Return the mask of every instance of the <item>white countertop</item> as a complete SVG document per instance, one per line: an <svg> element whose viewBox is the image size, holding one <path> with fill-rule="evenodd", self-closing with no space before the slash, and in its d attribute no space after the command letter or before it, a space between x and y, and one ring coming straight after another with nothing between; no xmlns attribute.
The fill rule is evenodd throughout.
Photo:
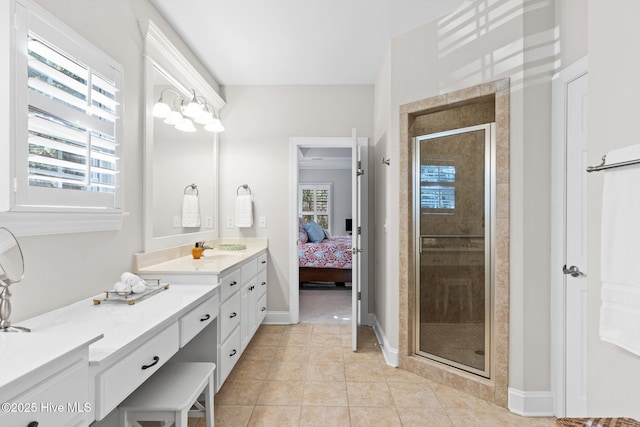
<svg viewBox="0 0 640 427"><path fill-rule="evenodd" d="M219 274L228 269L267 249L267 239L245 239L220 239L206 244L215 248L204 251L200 259L193 259L190 245L180 247L134 255L134 273L147 275L152 274L200 274L204 275ZM248 247L244 250L232 251L225 251L217 249L217 245L222 243L242 243Z"/></svg>
<svg viewBox="0 0 640 427"><path fill-rule="evenodd" d="M58 334L44 333L36 331L28 333L0 333L0 373L0 388L11 387L13 383L22 377L35 371L46 364L56 360L84 345L94 343L102 337L101 333L94 331L89 331L85 333L65 334ZM18 325L23 326L24 322Z"/></svg>
<svg viewBox="0 0 640 427"><path fill-rule="evenodd" d="M68 337L83 336L99 333L104 335L103 339L95 342L89 347L89 364L109 363L113 359L130 351L129 346L147 334L154 333L157 329L166 327L176 321L183 315L208 298L216 291L217 286L197 285L174 285L163 291L139 301L132 305L109 302L104 302L98 305L93 305L93 298L89 298L19 323L31 329L31 334L44 337L57 336L63 341Z"/></svg>

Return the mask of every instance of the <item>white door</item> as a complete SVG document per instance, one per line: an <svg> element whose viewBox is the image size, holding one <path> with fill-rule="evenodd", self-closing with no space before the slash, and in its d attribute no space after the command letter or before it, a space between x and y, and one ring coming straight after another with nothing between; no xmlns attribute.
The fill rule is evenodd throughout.
<svg viewBox="0 0 640 427"><path fill-rule="evenodd" d="M361 161L361 150L358 141L356 129L352 129L352 134L352 350L357 351L357 339L358 325L360 317L360 295L361 271L361 256L362 252L361 243L361 182L364 171Z"/></svg>
<svg viewBox="0 0 640 427"><path fill-rule="evenodd" d="M567 83L566 136L566 148L564 260L564 288L566 299L565 337L566 417L581 417L586 415L586 410L587 318L587 247L586 243L587 219L587 172L587 105L588 75L584 74Z"/></svg>

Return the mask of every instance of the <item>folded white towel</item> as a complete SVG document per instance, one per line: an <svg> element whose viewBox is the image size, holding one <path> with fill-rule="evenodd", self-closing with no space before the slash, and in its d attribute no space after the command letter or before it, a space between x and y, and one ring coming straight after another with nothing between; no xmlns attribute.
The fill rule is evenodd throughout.
<svg viewBox="0 0 640 427"><path fill-rule="evenodd" d="M183 198L182 223L182 227L200 227L200 217L199 200L197 195L185 194Z"/></svg>
<svg viewBox="0 0 640 427"><path fill-rule="evenodd" d="M636 354L640 356L640 280L640 276L637 271L637 267L640 263L640 252L637 247L640 240L640 199L637 195L637 189L640 184L640 164L605 170L602 205L601 250L601 278L602 282L600 318L600 338ZM640 158L640 144L612 151L607 154L607 164L615 163Z"/></svg>
<svg viewBox="0 0 640 427"><path fill-rule="evenodd" d="M135 285L141 281L142 279L138 276L134 274L129 272L126 272L121 274L120 278L120 282L124 283L130 286L130 287Z"/></svg>
<svg viewBox="0 0 640 427"><path fill-rule="evenodd" d="M119 292L131 292L131 286L125 283L119 282L118 282L114 285L113 289L114 291Z"/></svg>
<svg viewBox="0 0 640 427"><path fill-rule="evenodd" d="M140 293L144 292L147 288L146 284L143 282L145 281L141 281L131 287L131 291L134 293Z"/></svg>
<svg viewBox="0 0 640 427"><path fill-rule="evenodd" d="M236 227L250 227L253 225L253 221L252 198L250 194L245 195L241 195L237 196L236 202L235 223Z"/></svg>

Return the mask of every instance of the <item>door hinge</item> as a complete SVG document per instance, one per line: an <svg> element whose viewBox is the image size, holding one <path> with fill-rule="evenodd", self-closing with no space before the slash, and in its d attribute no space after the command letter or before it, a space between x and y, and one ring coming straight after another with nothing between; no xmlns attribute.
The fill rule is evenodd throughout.
<svg viewBox="0 0 640 427"><path fill-rule="evenodd" d="M357 164L357 176L365 175L363 174L365 173L364 170L362 169L362 165L361 161L358 161Z"/></svg>
<svg viewBox="0 0 640 427"><path fill-rule="evenodd" d="M13 180L13 192L17 192L18 190L18 182L17 177L14 177Z"/></svg>
<svg viewBox="0 0 640 427"><path fill-rule="evenodd" d="M362 297L360 290L357 294L357 300L361 300L361 296Z"/></svg>
<svg viewBox="0 0 640 427"><path fill-rule="evenodd" d="M357 229L357 234L361 235L362 233L361 226L358 226Z"/></svg>

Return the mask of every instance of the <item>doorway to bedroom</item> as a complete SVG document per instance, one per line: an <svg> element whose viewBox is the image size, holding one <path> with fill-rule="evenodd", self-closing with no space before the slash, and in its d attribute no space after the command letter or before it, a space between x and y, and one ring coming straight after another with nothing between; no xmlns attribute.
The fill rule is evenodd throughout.
<svg viewBox="0 0 640 427"><path fill-rule="evenodd" d="M354 170L352 137L291 138L290 211L292 234L290 253L290 314L292 323L317 323L343 325L352 325L354 317L361 323L358 313L364 304L363 297L368 296L364 289L355 290L353 284L353 242L354 224L360 222L362 215L354 218L354 203L353 178L358 171ZM361 292L356 309L353 304L355 292ZM358 138L362 145L366 145L366 138ZM360 241L360 249L366 246ZM360 271L369 267L363 266Z"/></svg>

